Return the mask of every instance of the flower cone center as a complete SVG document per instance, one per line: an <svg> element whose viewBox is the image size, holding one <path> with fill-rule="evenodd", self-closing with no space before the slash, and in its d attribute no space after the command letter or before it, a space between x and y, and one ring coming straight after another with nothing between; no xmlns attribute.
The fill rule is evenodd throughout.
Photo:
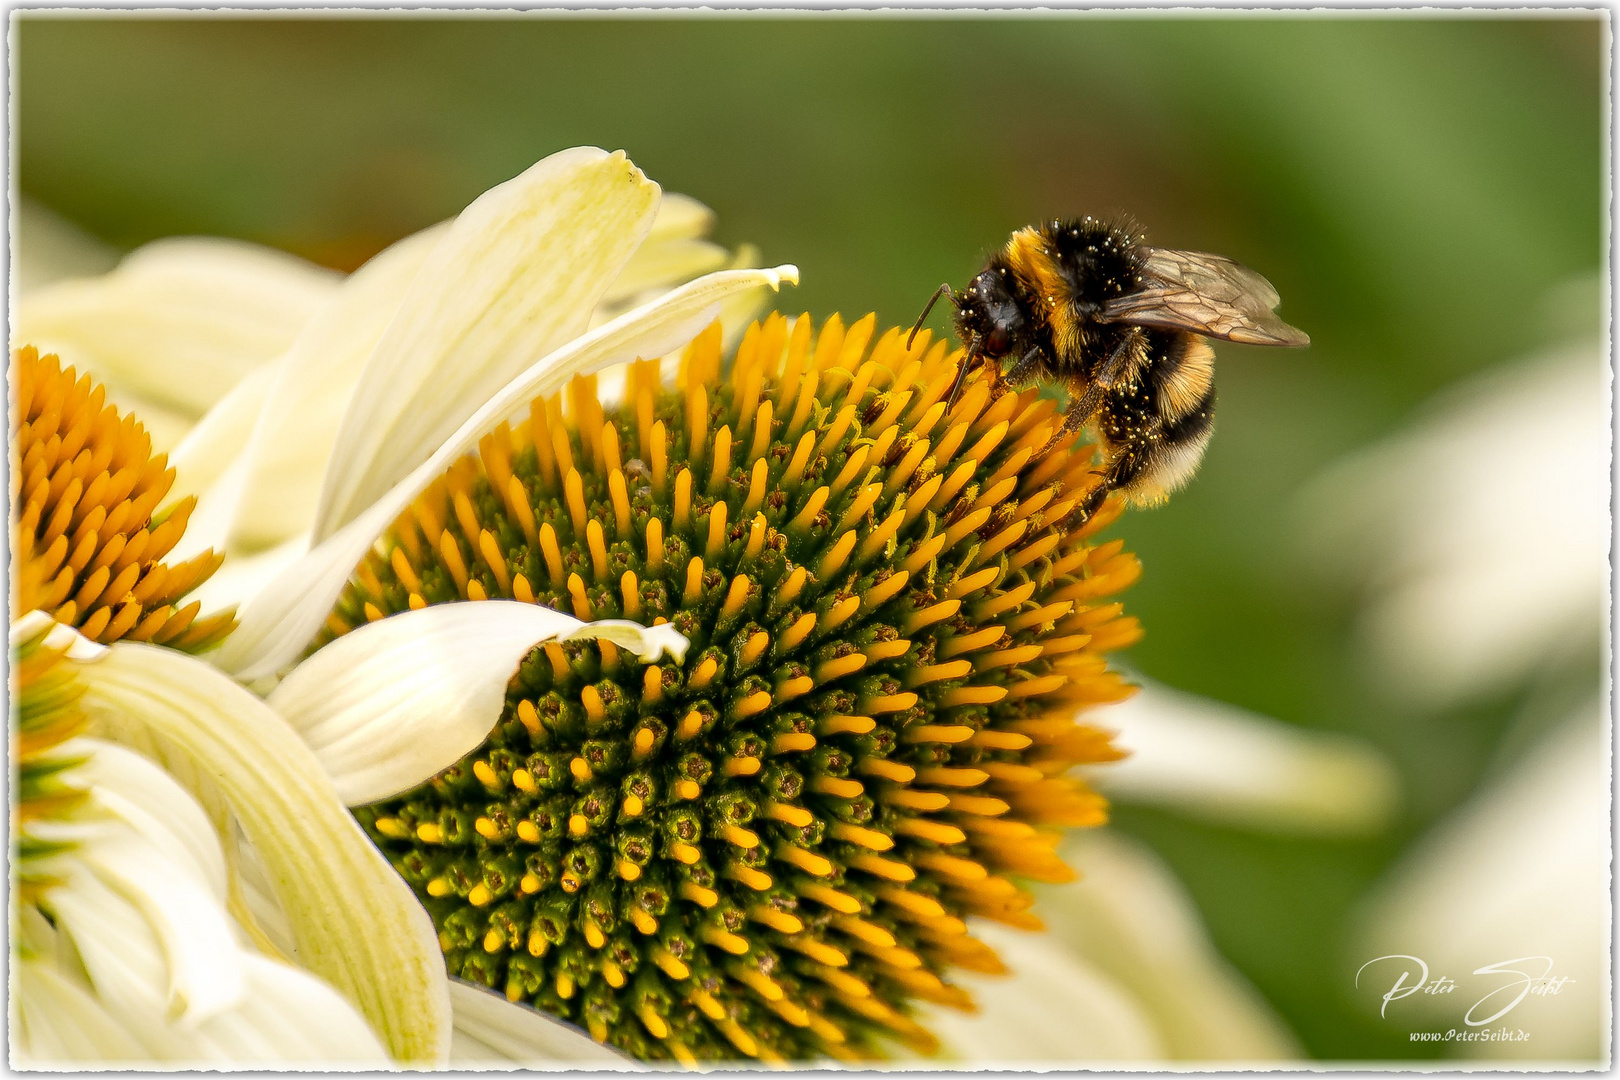
<svg viewBox="0 0 1620 1080"><path fill-rule="evenodd" d="M1117 499L1084 516L1098 479L1091 450L1071 435L1053 444L1062 416L1036 389L998 395L976 379L948 406L958 355L891 329L874 344L872 316L850 325L771 318L750 328L724 378L718 325L687 348L675 388L660 385L656 364L633 364L621 405L604 410L591 378L534 405L525 424L498 428L419 499L360 568L328 622L328 634L425 604L506 596L590 618L671 623L692 641L684 662L646 665L607 642L536 648L509 685L506 710L485 744L418 789L357 814L433 915L450 972L562 1017L641 1058L802 1060L875 1054L886 1036L929 1050L933 1037L908 1015L915 998L971 1008L949 970L1000 971L996 955L967 931L968 915L1039 929L1023 879L1066 880L1073 874L1053 852L1062 828L1102 823L1105 803L1065 772L1074 764L1117 758L1105 732L1072 719L1076 711L1131 692L1102 656L1140 633L1109 596L1136 579L1136 558L1093 535L1120 511Z"/></svg>

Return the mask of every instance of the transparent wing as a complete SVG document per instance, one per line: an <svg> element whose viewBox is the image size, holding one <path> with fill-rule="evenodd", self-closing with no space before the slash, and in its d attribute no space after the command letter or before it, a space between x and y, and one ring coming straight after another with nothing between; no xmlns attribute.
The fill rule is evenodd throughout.
<svg viewBox="0 0 1620 1080"><path fill-rule="evenodd" d="M1280 299L1272 285L1258 273L1226 257L1207 253L1146 248L1142 287L1107 303L1100 321L1167 327L1248 344L1296 347L1310 344L1307 334L1283 322L1273 311Z"/></svg>

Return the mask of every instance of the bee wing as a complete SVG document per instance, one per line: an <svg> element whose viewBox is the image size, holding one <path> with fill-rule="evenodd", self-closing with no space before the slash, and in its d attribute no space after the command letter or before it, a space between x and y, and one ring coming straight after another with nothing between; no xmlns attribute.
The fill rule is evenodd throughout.
<svg viewBox="0 0 1620 1080"><path fill-rule="evenodd" d="M1100 320L1166 327L1249 344L1297 347L1309 344L1308 335L1282 321L1273 311L1281 299L1272 285L1258 273L1230 259L1207 253L1146 248L1142 287L1107 303Z"/></svg>

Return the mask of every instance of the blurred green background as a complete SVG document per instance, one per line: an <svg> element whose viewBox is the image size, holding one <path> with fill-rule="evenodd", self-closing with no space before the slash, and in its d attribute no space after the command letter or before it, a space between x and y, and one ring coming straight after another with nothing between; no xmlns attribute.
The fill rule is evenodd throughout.
<svg viewBox="0 0 1620 1080"><path fill-rule="evenodd" d="M1605 184L1602 76L1608 29L1603 17L1448 19L1299 18L715 19L159 19L26 16L13 19L16 143L21 191L121 248L173 233L224 234L272 244L346 270L557 149L583 143L623 149L665 188L694 194L719 212L718 240L759 244L767 261L796 261L804 276L783 306L909 323L939 281L965 282L1011 229L1048 215L1129 211L1161 245L1223 252L1262 270L1285 297L1282 314L1314 339L1303 354L1221 346L1220 427L1198 481L1163 509L1130 517L1121 530L1147 567L1127 601L1149 629L1130 661L1149 677L1308 727L1357 733L1396 763L1407 795L1399 820L1381 835L1355 840L1290 839L1210 826L1163 811L1121 807L1116 826L1153 844L1187 882L1220 949L1255 983L1318 1058L1379 1059L1438 1053L1352 999L1344 938L1353 903L1413 838L1478 784L1519 701L1511 697L1420 719L1374 694L1349 658L1354 600L1301 571L1289 514L1298 487L1332 459L1397 427L1417 403L1453 380L1543 345L1548 290L1600 267Z"/></svg>

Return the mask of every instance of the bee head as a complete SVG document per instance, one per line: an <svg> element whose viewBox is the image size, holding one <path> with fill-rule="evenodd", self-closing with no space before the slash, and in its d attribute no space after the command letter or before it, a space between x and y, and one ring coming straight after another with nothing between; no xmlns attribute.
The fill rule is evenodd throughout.
<svg viewBox="0 0 1620 1080"><path fill-rule="evenodd" d="M988 358L997 359L1009 353L1020 338L1027 323L1027 318L1012 292L1007 270L993 266L977 275L956 298L957 308L956 323L962 339L968 341L976 337L981 351Z"/></svg>

